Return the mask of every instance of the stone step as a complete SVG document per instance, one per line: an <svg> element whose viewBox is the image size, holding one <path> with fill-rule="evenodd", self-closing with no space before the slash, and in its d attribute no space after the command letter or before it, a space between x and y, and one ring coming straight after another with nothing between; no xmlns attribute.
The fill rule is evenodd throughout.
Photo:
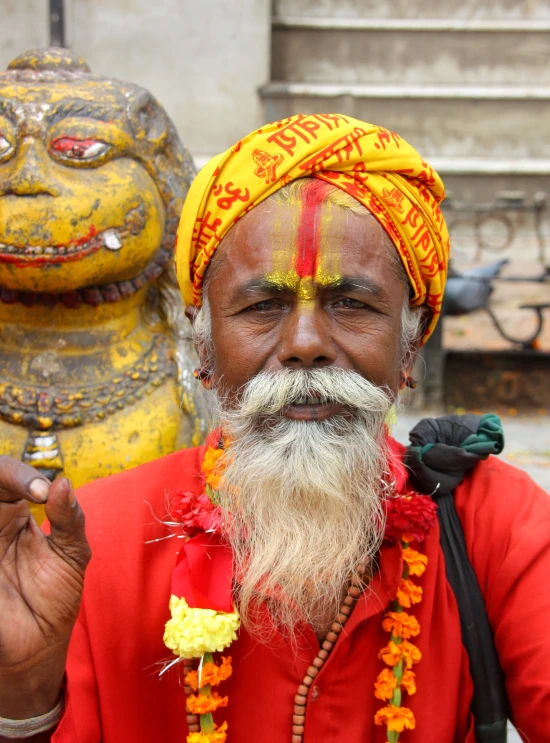
<svg viewBox="0 0 550 743"><path fill-rule="evenodd" d="M550 172L550 139L547 134L550 130L550 87L486 87L466 88L455 86L381 86L358 84L314 84L273 82L261 89L267 120L278 120L297 113L338 112L380 125L397 132L413 145L427 158L442 158L450 169L452 161L461 172L509 173L514 172L544 175Z"/></svg>
<svg viewBox="0 0 550 743"><path fill-rule="evenodd" d="M277 17L273 19L271 80L322 83L339 83L461 85L528 85L535 81L538 86L550 85L550 20L496 21L411 20L395 19L381 21L365 19L301 18Z"/></svg>
<svg viewBox="0 0 550 743"><path fill-rule="evenodd" d="M274 15L312 16L342 18L408 18L413 19L432 18L453 18L476 19L492 18L509 19L550 19L550 0L538 0L534 3L523 0L452 0L395 0L371 0L367 2L363 0L274 0Z"/></svg>

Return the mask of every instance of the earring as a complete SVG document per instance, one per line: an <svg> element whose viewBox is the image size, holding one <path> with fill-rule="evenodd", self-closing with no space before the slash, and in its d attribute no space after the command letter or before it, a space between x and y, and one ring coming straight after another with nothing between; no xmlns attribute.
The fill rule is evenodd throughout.
<svg viewBox="0 0 550 743"><path fill-rule="evenodd" d="M211 378L211 374L205 369L201 367L193 370L193 377L199 381L205 390L211 390L213 385Z"/></svg>
<svg viewBox="0 0 550 743"><path fill-rule="evenodd" d="M409 374L405 375L402 375L401 380L401 385L402 387L406 387L410 389L415 389L417 386L417 380L416 380Z"/></svg>

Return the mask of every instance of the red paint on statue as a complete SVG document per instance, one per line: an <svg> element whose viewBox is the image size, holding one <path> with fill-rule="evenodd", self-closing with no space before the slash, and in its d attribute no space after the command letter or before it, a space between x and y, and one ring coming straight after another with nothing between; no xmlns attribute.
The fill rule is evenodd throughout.
<svg viewBox="0 0 550 743"><path fill-rule="evenodd" d="M9 263L18 268L38 268L45 265L74 262L95 253L103 247L103 243L99 237L95 225L91 225L85 235L66 244L53 246L55 250L71 248L75 249L75 252L60 254L56 252L52 254L37 254L29 252L27 255L5 253L0 252L0 263ZM33 246L28 246L30 250Z"/></svg>
<svg viewBox="0 0 550 743"><path fill-rule="evenodd" d="M331 185L317 179L309 184L303 196L303 201L298 232L298 249L295 264L296 272L300 278L314 277L318 261L320 234L320 213L322 204Z"/></svg>

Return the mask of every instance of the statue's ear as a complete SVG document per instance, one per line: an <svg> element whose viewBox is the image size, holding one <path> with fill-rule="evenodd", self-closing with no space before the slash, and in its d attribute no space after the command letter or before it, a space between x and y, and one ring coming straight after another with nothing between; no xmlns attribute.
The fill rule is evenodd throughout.
<svg viewBox="0 0 550 743"><path fill-rule="evenodd" d="M130 124L136 140L144 140L153 145L156 149L163 146L168 132L168 123L167 118L162 108L153 96L145 90L140 90L135 94L130 96L127 107L127 113Z"/></svg>

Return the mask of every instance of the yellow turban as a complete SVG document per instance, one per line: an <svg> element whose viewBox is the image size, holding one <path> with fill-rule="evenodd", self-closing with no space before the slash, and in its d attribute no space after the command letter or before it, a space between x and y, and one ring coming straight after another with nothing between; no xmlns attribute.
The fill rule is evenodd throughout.
<svg viewBox="0 0 550 743"><path fill-rule="evenodd" d="M201 306L204 273L223 236L244 214L283 186L300 177L313 176L328 182L352 195L372 213L386 231L398 251L414 291L412 305L428 304L434 313L423 341L431 334L439 316L446 278L450 244L448 231L439 206L444 197L443 183L437 174L410 145L394 133L380 127L337 114L300 114L282 121L271 123L250 134L230 149L212 159L200 172L192 184L184 205L178 231L176 269L183 297L187 305Z"/></svg>

